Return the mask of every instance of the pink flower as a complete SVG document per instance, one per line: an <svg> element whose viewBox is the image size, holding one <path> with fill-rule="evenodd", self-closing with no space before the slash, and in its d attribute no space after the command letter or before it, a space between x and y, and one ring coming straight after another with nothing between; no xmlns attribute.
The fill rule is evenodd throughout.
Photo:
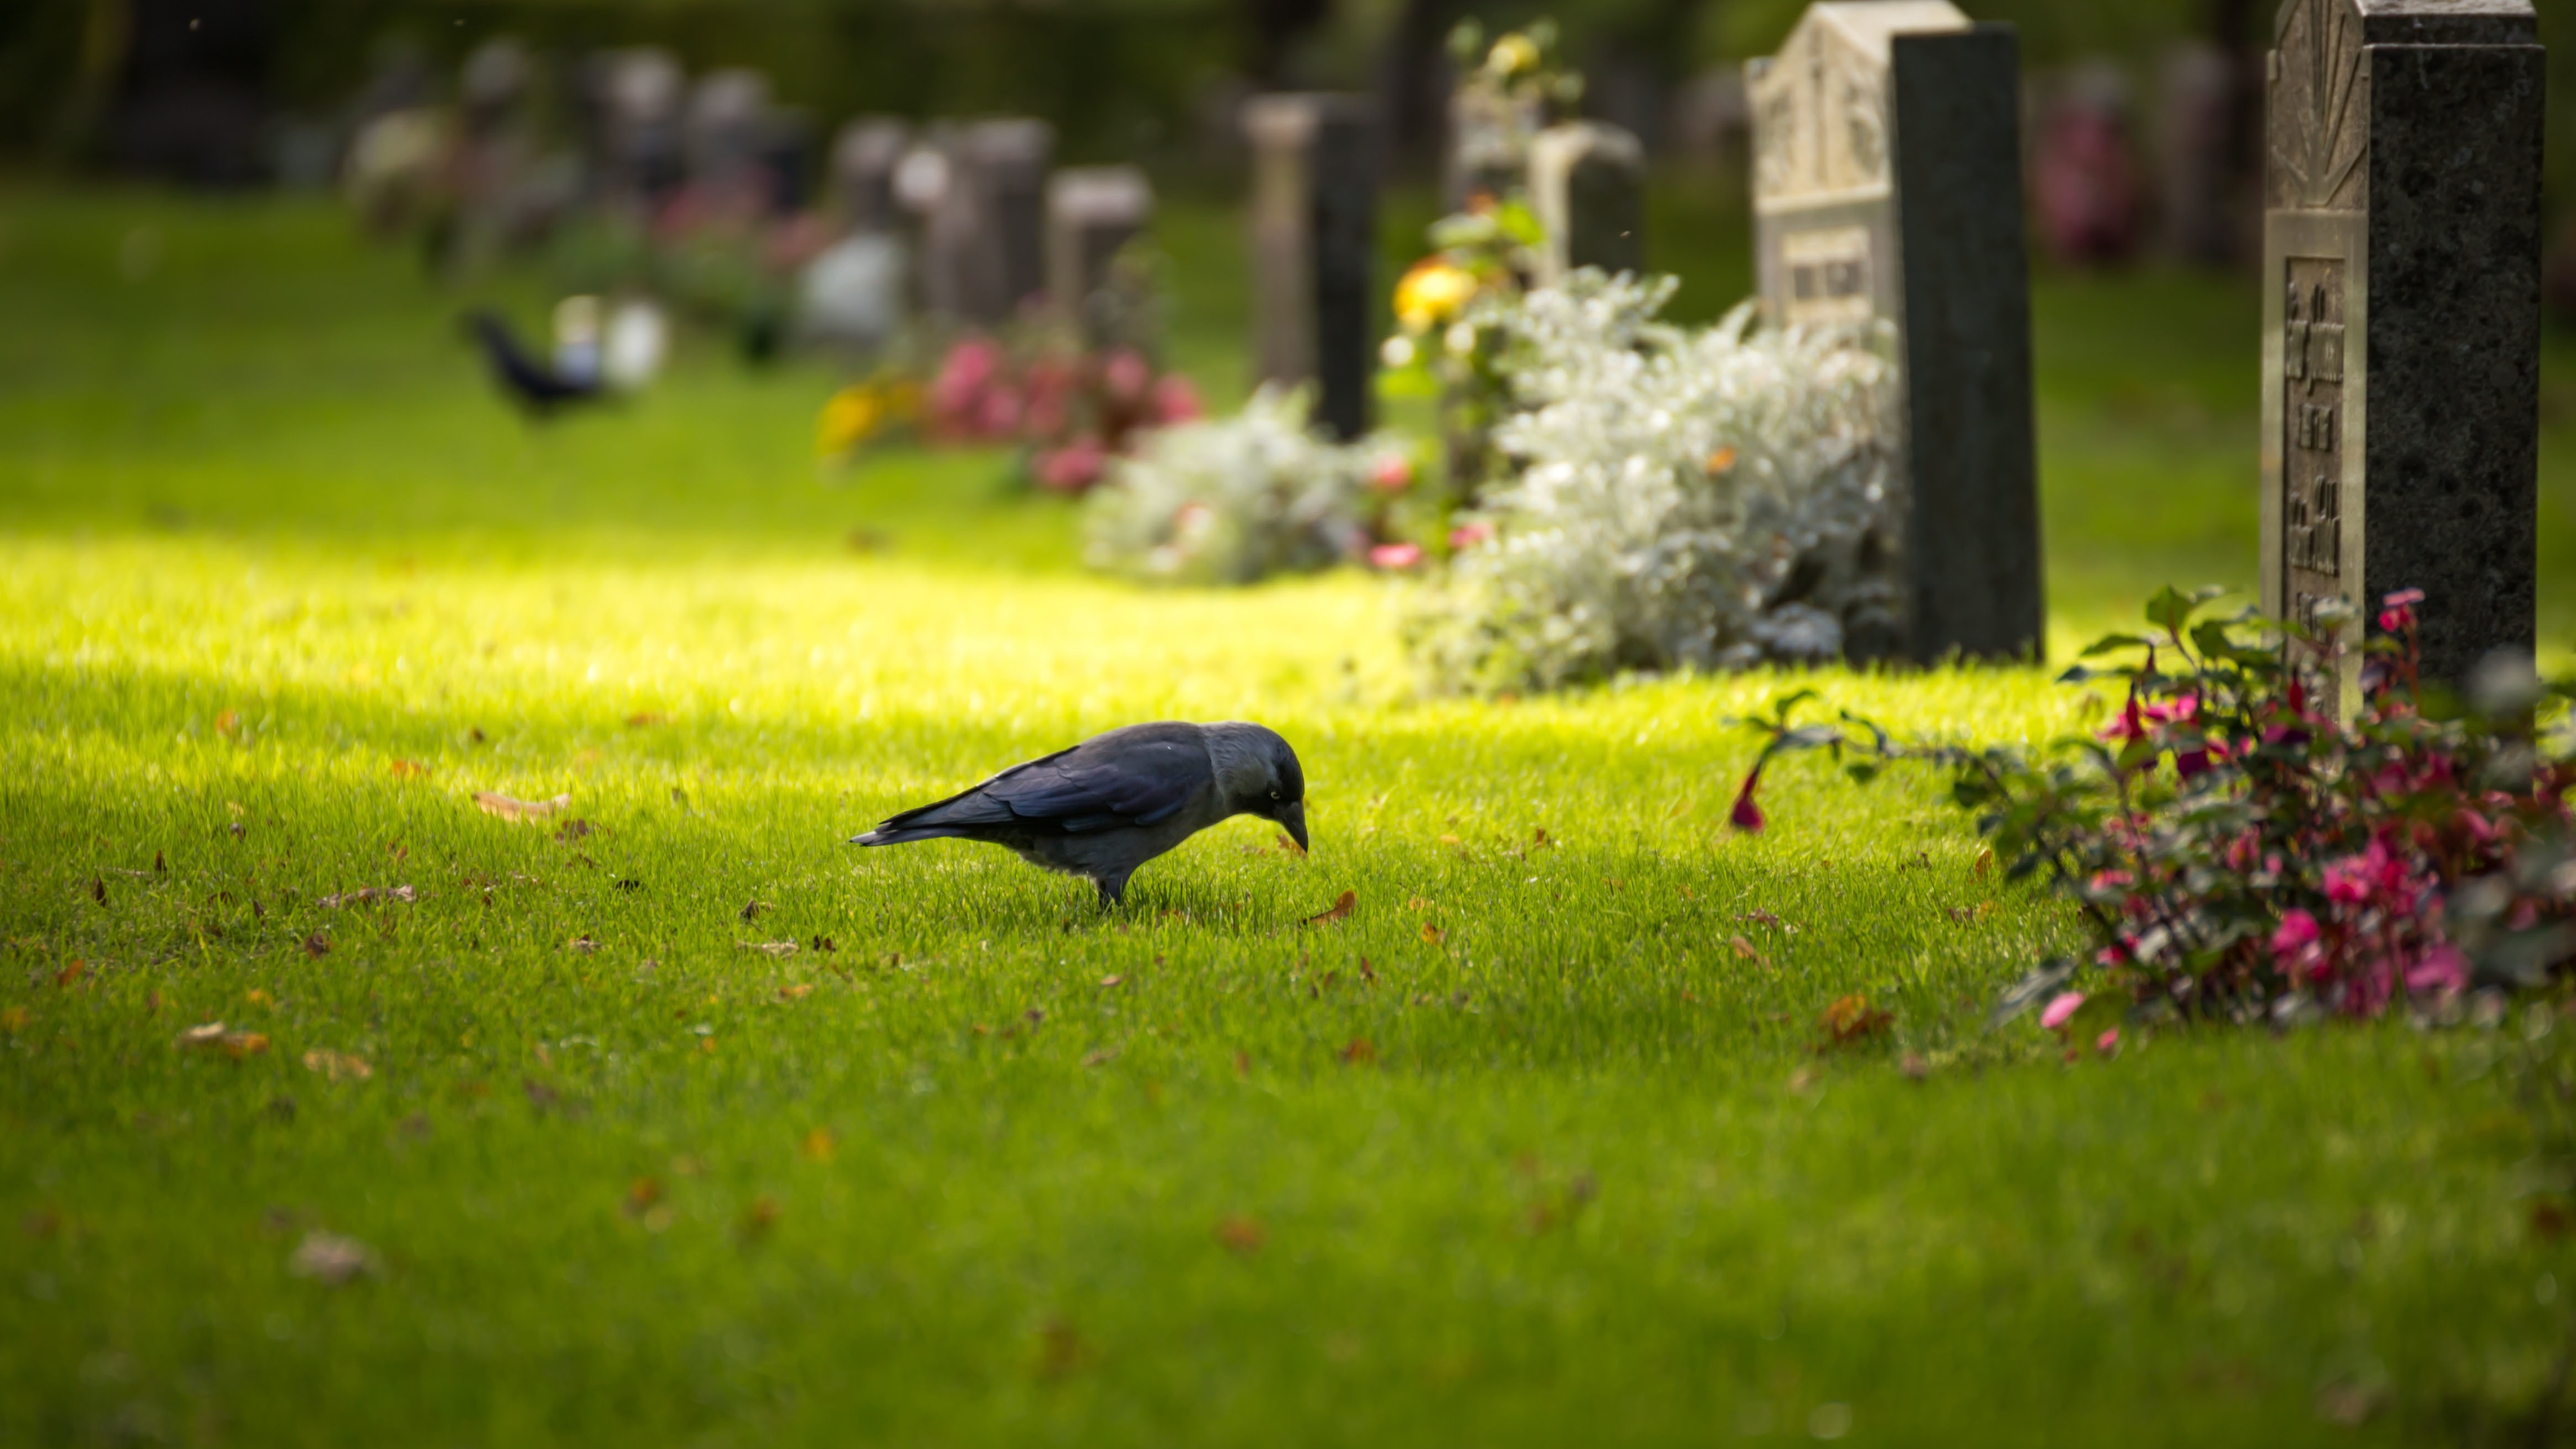
<svg viewBox="0 0 2576 1449"><path fill-rule="evenodd" d="M2317 942L2320 935L2320 925L2311 913L2301 909L2294 909L2285 913L2271 940L2271 947L2276 957L2288 957Z"/></svg>
<svg viewBox="0 0 2576 1449"><path fill-rule="evenodd" d="M1369 550L1368 559L1373 567L1383 570L1401 570L1413 568L1422 561L1423 551L1419 545L1408 542L1379 544Z"/></svg>
<svg viewBox="0 0 2576 1449"><path fill-rule="evenodd" d="M1152 412L1157 424L1168 425L1194 420L1204 415L1204 407L1192 383L1182 375L1170 373L1155 383L1152 392Z"/></svg>
<svg viewBox="0 0 2576 1449"><path fill-rule="evenodd" d="M1754 799L1761 767L1758 763L1746 776L1730 809L1729 818L1730 825L1737 830L1746 833L1759 833L1766 827L1766 818Z"/></svg>
<svg viewBox="0 0 2576 1449"><path fill-rule="evenodd" d="M1096 440L1084 438L1050 452L1041 452L1033 461L1033 470L1040 485L1052 491L1077 494L1086 491L1101 480L1107 463L1107 452Z"/></svg>
<svg viewBox="0 0 2576 1449"><path fill-rule="evenodd" d="M2187 780L2207 772L2211 767L2211 749L2206 746L2175 752L2175 762L2178 775Z"/></svg>
<svg viewBox="0 0 2576 1449"><path fill-rule="evenodd" d="M1414 472L1411 460L1400 454L1389 454L1378 460L1373 467L1369 476L1370 485L1384 492L1401 492L1412 484Z"/></svg>
<svg viewBox="0 0 2576 1449"><path fill-rule="evenodd" d="M2384 607L2378 618L2380 628L2386 632L2396 632L2414 625L2416 621L2414 607L2426 598L2422 589L2404 589L2387 594L2383 601Z"/></svg>
<svg viewBox="0 0 2576 1449"><path fill-rule="evenodd" d="M2117 1026L2103 1031L2095 1042L2096 1051L2106 1057L2112 1055L2118 1046L2120 1038L2120 1032Z"/></svg>
<svg viewBox="0 0 2576 1449"><path fill-rule="evenodd" d="M2146 738L2148 732L2134 684L2133 684L2120 719L2102 731L2099 737L2107 741L2120 742Z"/></svg>
<svg viewBox="0 0 2576 1449"><path fill-rule="evenodd" d="M2467 981L2467 963L2462 953L2453 945L2442 943L2429 948L2405 974L2405 983L2409 991L2451 994L2463 989Z"/></svg>
<svg viewBox="0 0 2576 1449"><path fill-rule="evenodd" d="M1463 550L1490 539L1495 532L1491 523L1479 520L1465 524L1453 530L1449 539L1452 550Z"/></svg>
<svg viewBox="0 0 2576 1449"><path fill-rule="evenodd" d="M2064 992L2052 999L2044 1008L2040 1018L2040 1025L2045 1031L2060 1031L2082 1006L2087 998L2082 992Z"/></svg>
<svg viewBox="0 0 2576 1449"><path fill-rule="evenodd" d="M1144 398L1153 380L1151 365L1134 349L1118 348L1109 353L1102 366L1103 386L1112 397L1123 402Z"/></svg>

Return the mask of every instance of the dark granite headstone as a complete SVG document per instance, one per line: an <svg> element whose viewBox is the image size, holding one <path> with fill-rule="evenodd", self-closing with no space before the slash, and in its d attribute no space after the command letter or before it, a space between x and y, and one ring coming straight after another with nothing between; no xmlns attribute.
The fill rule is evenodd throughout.
<svg viewBox="0 0 2576 1449"><path fill-rule="evenodd" d="M1764 317L1776 326L1887 323L1901 375L1901 463L1890 538L1903 604L1899 638L1852 641L1852 651L1929 662L1954 654L1990 657L2036 656L2044 635L2020 140L2018 42L2009 27L1973 26L1945 0L1814 4L1775 58L1748 67L1754 117L1757 268Z"/></svg>
<svg viewBox="0 0 2576 1449"><path fill-rule="evenodd" d="M1539 260L1537 281L1550 284L1574 270L1591 266L1612 274L1642 270L1646 157L1638 137L1627 130L1598 121L1582 121L1550 127L1532 139L1529 156L1529 187L1532 207L1548 238Z"/></svg>
<svg viewBox="0 0 2576 1449"><path fill-rule="evenodd" d="M1376 194L1375 124L1366 100L1348 95L1295 94L1259 96L1245 106L1245 128L1255 156L1251 226L1255 292L1256 365L1261 381L1316 384L1316 419L1345 440L1366 432L1370 422L1375 345L1371 316Z"/></svg>
<svg viewBox="0 0 2576 1449"><path fill-rule="evenodd" d="M981 323L998 324L1010 320L1046 287L1045 217L1046 184L1054 149L1054 131L1045 121L1023 118L984 120L964 128L953 156L962 164L962 178L972 190L980 224L978 274L968 302L968 316Z"/></svg>
<svg viewBox="0 0 2576 1449"><path fill-rule="evenodd" d="M1146 229L1152 217L1153 192L1144 172L1133 166L1070 168L1055 174L1048 183L1047 290L1051 303L1091 346L1106 345L1117 328L1099 305L1112 261L1121 249Z"/></svg>
<svg viewBox="0 0 2576 1449"><path fill-rule="evenodd" d="M903 120L887 117L860 117L845 124L834 141L831 166L833 199L855 231L882 235L897 230L896 171L911 146L911 128Z"/></svg>
<svg viewBox="0 0 2576 1449"><path fill-rule="evenodd" d="M2393 590L2423 589L2419 616L2426 673L2458 682L2495 649L2530 655L2535 642L2540 210L2544 69L2534 10L2521 0L2286 0L2268 61L2262 554L2264 605L2278 617L2310 617L2321 601L2341 597L2355 606L2354 638ZM2358 657L2338 683L2345 708L2358 701Z"/></svg>

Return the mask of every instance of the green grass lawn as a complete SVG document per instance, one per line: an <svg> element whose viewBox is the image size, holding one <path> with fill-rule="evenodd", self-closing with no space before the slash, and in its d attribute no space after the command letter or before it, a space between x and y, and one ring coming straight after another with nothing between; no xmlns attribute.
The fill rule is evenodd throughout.
<svg viewBox="0 0 2576 1449"><path fill-rule="evenodd" d="M1984 1029L1998 987L2076 934L2063 907L1977 873L1975 839L1928 779L1855 789L1804 757L1777 766L1760 838L1723 825L1751 743L1725 721L1800 683L1915 730L2032 740L2081 726L2098 704L2030 669L1661 682L1503 707L1418 700L1391 638L1392 584L1347 574L1220 595L1135 592L1077 570L1066 509L1012 492L999 456L898 454L827 485L809 459L821 368L749 376L707 344L627 411L532 431L496 406L404 256L364 251L318 206L0 191L0 1443L1693 1444L1756 1435L1933 1444L2520 1442L2570 1343L2570 1250L2535 1234L2503 1033L2376 1027L2168 1033L2070 1065L2027 1023ZM2045 281L2037 302L2056 644L2125 618L2154 581L2251 581L2254 321L2246 287L2158 276ZM1112 916L1083 887L960 842L858 853L841 841L887 813L1112 724L1165 716L1263 719L1304 754L1316 851L1300 860L1241 820L1146 868ZM1177 354L1220 395L1241 391L1238 230L1222 210L1175 204L1164 226L1182 280ZM2553 352L2545 493L2550 627L2575 611L2573 358ZM1818 1013L1849 992L1895 1013L1884 1041L1820 1054ZM1737 277L1742 252L1683 201L1659 254ZM337 1286L291 1270L312 1232L362 1241L372 1268ZM478 812L482 790L572 803L537 823ZM180 1046L181 1032L218 1020L265 1051Z"/></svg>

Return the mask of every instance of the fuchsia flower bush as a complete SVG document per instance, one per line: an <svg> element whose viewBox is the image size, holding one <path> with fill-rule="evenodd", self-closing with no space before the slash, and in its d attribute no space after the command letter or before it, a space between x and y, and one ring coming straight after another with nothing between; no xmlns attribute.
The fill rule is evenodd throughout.
<svg viewBox="0 0 2576 1449"><path fill-rule="evenodd" d="M1031 449L1028 465L1031 480L1049 491L1079 495L1102 481L1112 457L1127 454L1143 431L1200 418L1204 410L1192 384L1180 374L1157 375L1147 358L1130 348L1113 348L1094 354L1016 358L1000 341L972 336L951 347L924 394L922 425L931 440L957 444L1027 444Z"/></svg>
<svg viewBox="0 0 2576 1449"><path fill-rule="evenodd" d="M1739 827L1761 828L1752 793L1764 765L1783 751L1829 749L1862 782L1893 760L1927 761L1952 772L1952 793L2016 879L2040 874L2077 903L2091 938L2088 959L2049 962L2006 994L1999 1017L2045 1003L2041 1025L2075 1040L2135 1015L2285 1019L2313 1009L2366 1017L2409 1002L2433 1004L2475 984L2536 986L2576 957L2576 826L2567 797L2576 775L2563 724L2540 732L2535 710L2566 687L2543 687L2526 666L2493 660L2463 692L2418 678L2415 590L2390 595L2362 659L2359 707L2338 720L2330 692L2347 654L2331 611L2313 628L2255 617L2193 620L2215 591L2189 597L2167 589L2148 606L2154 637L2112 636L2086 651L2087 659L2135 652L2139 662L2103 671L2079 665L2067 681L2121 680L2126 694L2116 719L2095 737L2063 741L2037 760L2013 749L1899 745L1875 726L1846 714L1836 727L1790 723L1802 691L1753 724L1770 737L1736 804Z"/></svg>

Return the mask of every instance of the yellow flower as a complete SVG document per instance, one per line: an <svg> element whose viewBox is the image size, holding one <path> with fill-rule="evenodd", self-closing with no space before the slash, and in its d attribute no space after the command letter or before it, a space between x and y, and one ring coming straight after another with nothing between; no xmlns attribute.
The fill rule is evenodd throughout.
<svg viewBox="0 0 2576 1449"><path fill-rule="evenodd" d="M918 388L909 382L881 380L849 385L832 396L818 416L816 442L818 457L829 458L844 456L896 424L911 420L917 403Z"/></svg>
<svg viewBox="0 0 2576 1449"><path fill-rule="evenodd" d="M1538 46L1526 35L1514 31L1498 39L1488 55L1487 69L1495 75L1506 79L1533 71L1537 68L1541 58Z"/></svg>
<svg viewBox="0 0 2576 1449"><path fill-rule="evenodd" d="M1415 264L1398 283L1393 300L1394 311L1405 330L1418 335L1455 316L1476 293L1478 285L1474 275L1437 257Z"/></svg>

